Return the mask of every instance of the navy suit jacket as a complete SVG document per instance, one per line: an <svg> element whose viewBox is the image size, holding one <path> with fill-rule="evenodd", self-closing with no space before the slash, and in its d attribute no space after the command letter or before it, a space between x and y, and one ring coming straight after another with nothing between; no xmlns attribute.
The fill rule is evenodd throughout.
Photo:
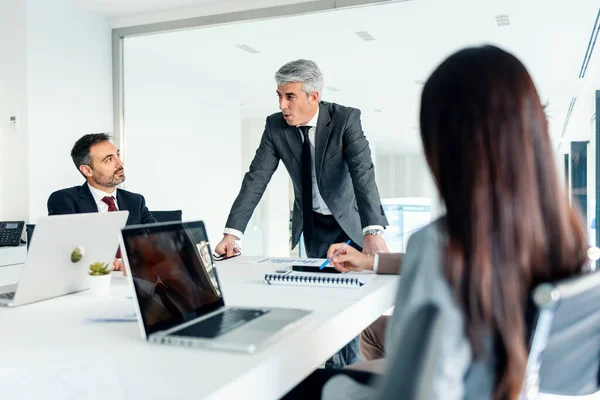
<svg viewBox="0 0 600 400"><path fill-rule="evenodd" d="M59 190L51 194L48 200L47 205L49 215L88 213L99 212L96 204L86 181L83 185ZM119 210L125 210L129 211L127 225L131 225L152 223L157 222L146 206L144 197L139 194L120 189L117 189L117 201Z"/></svg>

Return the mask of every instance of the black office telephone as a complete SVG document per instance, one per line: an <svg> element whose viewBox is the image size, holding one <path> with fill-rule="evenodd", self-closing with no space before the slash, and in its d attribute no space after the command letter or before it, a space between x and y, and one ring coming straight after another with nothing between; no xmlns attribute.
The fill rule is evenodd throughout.
<svg viewBox="0 0 600 400"><path fill-rule="evenodd" d="M20 243L23 230L25 226L25 221L0 221L0 246L18 246Z"/></svg>

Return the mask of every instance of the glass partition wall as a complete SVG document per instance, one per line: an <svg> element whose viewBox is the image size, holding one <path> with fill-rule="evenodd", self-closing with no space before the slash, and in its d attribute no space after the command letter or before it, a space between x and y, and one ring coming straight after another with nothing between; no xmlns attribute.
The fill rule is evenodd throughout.
<svg viewBox="0 0 600 400"><path fill-rule="evenodd" d="M377 183L390 225L384 237L392 251L405 251L407 240L415 230L444 213L420 145L418 117L421 88L429 74L446 56L465 46L491 43L514 53L528 67L546 106L558 166L564 171L571 200L580 206L588 224L591 244L597 244L596 217L598 209L598 121L599 57L593 47L598 31L598 2L581 0L576 7L536 0L521 2L514 0L400 1L381 4L365 0L366 7L344 7L358 2L339 0L337 10L322 1L119 29L113 31L115 114L115 135L120 143L128 172L126 188L143 193L152 209L183 209L183 220L204 219L213 245L220 239L231 206L260 141L267 116L278 111L274 73L282 64L300 57L316 61L326 77L321 99L361 109L362 126L371 148ZM302 253L298 248L290 250L290 218L294 195L284 165L280 165L251 219L243 237L244 254L287 256Z"/></svg>

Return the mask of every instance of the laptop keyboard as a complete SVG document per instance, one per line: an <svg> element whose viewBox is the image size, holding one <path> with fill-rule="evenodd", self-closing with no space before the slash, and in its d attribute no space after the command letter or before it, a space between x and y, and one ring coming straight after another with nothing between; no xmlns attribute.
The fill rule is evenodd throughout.
<svg viewBox="0 0 600 400"><path fill-rule="evenodd" d="M14 299L15 293L17 292L7 292L9 293L4 293L0 294L0 299L5 299L10 300Z"/></svg>
<svg viewBox="0 0 600 400"><path fill-rule="evenodd" d="M269 312L269 310L231 308L202 321L173 333L176 336L184 336L208 338L214 338L224 334L248 322Z"/></svg>

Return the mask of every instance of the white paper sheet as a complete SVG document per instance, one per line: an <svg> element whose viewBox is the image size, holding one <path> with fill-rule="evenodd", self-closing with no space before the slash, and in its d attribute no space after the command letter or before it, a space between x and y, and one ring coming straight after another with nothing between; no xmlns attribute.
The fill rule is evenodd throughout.
<svg viewBox="0 0 600 400"><path fill-rule="evenodd" d="M265 258L255 261L248 261L245 263L252 264L273 264L285 266L297 265L314 266L319 266L323 264L326 259L314 258L302 258L298 259L290 258Z"/></svg>
<svg viewBox="0 0 600 400"><path fill-rule="evenodd" d="M121 298L115 297L108 297L102 301L101 306L96 306L87 313L82 322L93 323L124 322L133 322L137 321L137 317L135 309L134 300L130 297L125 297Z"/></svg>

